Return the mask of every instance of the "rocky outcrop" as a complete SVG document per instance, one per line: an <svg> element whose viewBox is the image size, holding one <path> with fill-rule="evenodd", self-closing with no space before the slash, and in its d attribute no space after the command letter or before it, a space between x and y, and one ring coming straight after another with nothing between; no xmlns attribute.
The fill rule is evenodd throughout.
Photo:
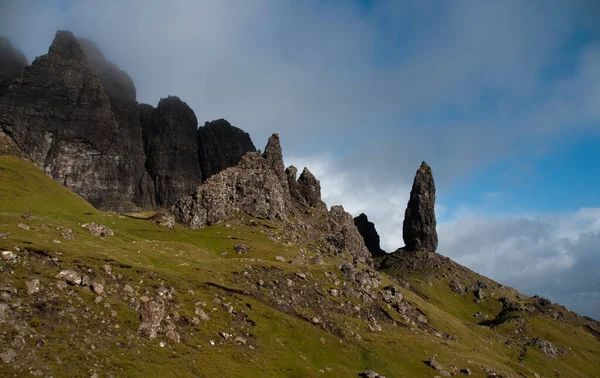
<svg viewBox="0 0 600 378"><path fill-rule="evenodd" d="M377 232L373 223L369 221L367 215L362 212L360 215L354 218L354 223L359 232L363 239L365 245L373 257L378 257L387 255L385 251L381 249L380 244L380 238Z"/></svg>
<svg viewBox="0 0 600 378"><path fill-rule="evenodd" d="M29 64L24 54L22 54L19 50L15 49L11 43L7 38L0 36L0 91L4 83L8 83L13 76L23 71L25 67Z"/></svg>
<svg viewBox="0 0 600 378"><path fill-rule="evenodd" d="M438 244L438 240L436 228L435 208L435 187L431 168L426 162L422 162L421 166L416 173L405 214L403 226L403 238L406 246L405 249L412 251L420 250L429 251L436 251Z"/></svg>
<svg viewBox="0 0 600 378"><path fill-rule="evenodd" d="M297 168L293 166L289 166L285 171L287 181L292 199L301 204L310 207L322 209L326 210L326 205L321 199L321 190L320 183L310 171L305 167L297 181L296 179Z"/></svg>
<svg viewBox="0 0 600 378"><path fill-rule="evenodd" d="M144 108L142 119L143 138L147 155L146 162L146 168L154 184L157 206L170 206L183 197L194 193L197 187L202 181L202 176L198 160L197 127L197 119L191 108L177 97L170 96L161 100L156 108L148 115L149 109Z"/></svg>
<svg viewBox="0 0 600 378"><path fill-rule="evenodd" d="M199 128L197 133L198 139L198 157L204 180L223 170L238 164L243 156L248 152L255 152L256 149L248 133L232 125L224 119L220 119L210 122L206 122L204 126Z"/></svg>
<svg viewBox="0 0 600 378"><path fill-rule="evenodd" d="M0 128L14 140L18 147L22 150L49 175L100 208L123 208L124 199L132 198L134 188L126 179L134 175L118 142L122 136L99 78L89 68L82 49L72 33L65 31L58 31L47 55L39 57L8 86L0 99Z"/></svg>
<svg viewBox="0 0 600 378"><path fill-rule="evenodd" d="M332 206L329 212L329 217L330 235L328 238L328 242L335 248L335 252L340 253L345 253L348 255L365 259L371 256L365 245L362 237L355 226L351 215L345 211L341 205Z"/></svg>
<svg viewBox="0 0 600 378"><path fill-rule="evenodd" d="M280 179L283 174L283 160L277 161L277 156L282 157L281 149L276 150L279 145L279 138L275 133L269 140L265 154L261 155L257 152L250 152L245 155L237 166L223 171L209 178L193 195L182 198L170 209L177 220L188 227L198 229L221 222L234 216L240 211L252 216L272 220L281 220L286 219L286 209L289 205L289 190Z"/></svg>

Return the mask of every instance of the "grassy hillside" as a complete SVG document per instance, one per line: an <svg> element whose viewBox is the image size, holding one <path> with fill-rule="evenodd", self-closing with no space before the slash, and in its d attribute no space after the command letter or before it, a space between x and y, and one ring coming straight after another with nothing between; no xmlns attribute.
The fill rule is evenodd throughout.
<svg viewBox="0 0 600 378"><path fill-rule="evenodd" d="M530 300L510 288L502 287L465 269L421 266L414 270L387 268L388 274L370 278L381 283L367 292L341 270L344 260L323 253L322 263L290 264L299 255L312 262L318 254L313 244L296 244L287 239L284 225L243 216L228 223L197 230L161 227L145 218L153 214L131 216L100 212L29 163L4 155L0 159L0 234L0 250L14 252L14 259L0 260L0 357L11 362L0 362L0 376L50 376L147 377L152 376L193 377L356 377L367 368L389 377L432 377L442 375L427 364L433 355L446 371L458 375L467 367L474 375L531 376L600 377L600 341L584 327L590 324L570 313L560 321L543 312L528 312L493 326L479 324L486 319L472 316L478 311L492 320L504 309L498 298L505 296L516 302ZM151 339L138 333L147 302L163 304L165 309L156 338ZM455 274L467 287L482 279L490 289L481 303L475 303L473 291L460 295L449 288ZM86 285L66 285L56 275L67 268L88 277L90 282L103 284L102 294ZM403 296L404 314L382 300L381 289L392 284ZM561 348L557 360L544 355L538 347L522 345L537 336ZM97 222L114 230L114 236L96 237L81 225ZM28 295L28 285L38 279L40 290ZM235 253L236 244L250 248L249 254ZM366 266L355 266L356 271L369 272ZM357 293L374 297L360 299Z"/></svg>

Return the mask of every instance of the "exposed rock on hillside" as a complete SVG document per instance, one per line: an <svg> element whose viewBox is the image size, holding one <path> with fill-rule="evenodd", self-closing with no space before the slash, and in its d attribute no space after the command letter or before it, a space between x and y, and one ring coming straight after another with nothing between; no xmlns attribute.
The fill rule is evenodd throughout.
<svg viewBox="0 0 600 378"><path fill-rule="evenodd" d="M19 50L15 49L7 38L0 36L0 89L4 82L10 79L13 75L23 71L25 67L29 64L26 58Z"/></svg>
<svg viewBox="0 0 600 378"><path fill-rule="evenodd" d="M197 126L197 119L191 108L177 97L169 96L168 98L162 99L148 118L148 109L144 107L142 121L143 135L147 154L146 167L150 176L154 182L156 195L156 202L158 206L170 205L182 197L192 194L202 181L202 176L198 159L198 147L196 138Z"/></svg>
<svg viewBox="0 0 600 378"><path fill-rule="evenodd" d="M210 122L206 122L203 127L198 128L198 156L204 180L225 169L237 165L243 156L248 152L255 152L256 149L248 133L232 125L224 119L220 119Z"/></svg>
<svg viewBox="0 0 600 378"><path fill-rule="evenodd" d="M435 208L435 187L431 167L425 162L422 163L416 174L405 213L405 217L403 225L403 238L406 246L406 250L415 250L436 251L438 244L438 240L436 228Z"/></svg>
<svg viewBox="0 0 600 378"><path fill-rule="evenodd" d="M267 148L269 154L261 156L258 152L250 152L245 155L237 166L221 172L213 176L200 186L193 195L182 198L171 209L177 220L191 228L201 228L221 222L232 217L239 211L256 217L274 220L286 219L286 208L289 204L289 193L278 175L277 168L280 167L283 175L283 160L276 161L278 155L281 160L282 155L277 136L274 134L269 140Z"/></svg>
<svg viewBox="0 0 600 378"><path fill-rule="evenodd" d="M339 206L332 206L329 212L329 222L331 234L328 240L331 245L335 247L335 250L344 252L351 256L366 258L370 257L370 253L365 246L363 239L354 224L352 216L344 210L343 206L337 205Z"/></svg>
<svg viewBox="0 0 600 378"><path fill-rule="evenodd" d="M323 209L326 209L326 205L321 199L321 190L320 183L310 171L305 167L297 181L296 179L297 168L293 166L289 166L285 171L292 199L301 204L311 207Z"/></svg>
<svg viewBox="0 0 600 378"><path fill-rule="evenodd" d="M87 199L96 206L101 207L105 204L122 202L123 198L129 197L132 189L123 179L134 175L117 143L121 137L118 125L111 111L110 103L97 76L88 67L83 51L72 33L65 31L58 31L47 55L39 57L8 86L0 99L0 127L41 167L56 180Z"/></svg>
<svg viewBox="0 0 600 378"><path fill-rule="evenodd" d="M373 257L385 256L386 252L380 248L380 238L377 232L373 223L369 221L367 215L362 212L360 215L354 218L354 223L356 227L361 235L367 248Z"/></svg>

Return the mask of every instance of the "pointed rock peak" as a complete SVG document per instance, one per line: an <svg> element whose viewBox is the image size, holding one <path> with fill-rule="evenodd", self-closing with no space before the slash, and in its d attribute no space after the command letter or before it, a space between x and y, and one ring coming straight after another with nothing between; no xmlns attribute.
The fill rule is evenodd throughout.
<svg viewBox="0 0 600 378"><path fill-rule="evenodd" d="M57 54L69 59L85 60L85 56L81 47L72 32L63 30L58 30L56 34L53 42L49 49L49 53Z"/></svg>
<svg viewBox="0 0 600 378"><path fill-rule="evenodd" d="M291 181L296 182L297 173L298 169L293 165L287 167L285 171L288 178L288 181Z"/></svg>
<svg viewBox="0 0 600 378"><path fill-rule="evenodd" d="M284 168L282 149L280 143L279 135L277 133L273 133L269 139L262 157L266 159L268 163L279 177L283 180L285 175Z"/></svg>
<svg viewBox="0 0 600 378"><path fill-rule="evenodd" d="M315 177L309 170L307 167L304 167L304 168L299 178L299 181L318 181Z"/></svg>
<svg viewBox="0 0 600 378"><path fill-rule="evenodd" d="M367 215L362 212L360 215L354 218L354 223L359 232L363 238L365 245L373 257L378 257L387 255L385 251L381 249L380 244L380 238L377 232L373 223L369 221Z"/></svg>
<svg viewBox="0 0 600 378"><path fill-rule="evenodd" d="M435 187L431 167L425 162L422 163L416 174L405 213L405 217L403 225L403 238L406 245L406 250L415 250L436 251L438 244L438 238L436 229L435 206L435 197L436 199Z"/></svg>

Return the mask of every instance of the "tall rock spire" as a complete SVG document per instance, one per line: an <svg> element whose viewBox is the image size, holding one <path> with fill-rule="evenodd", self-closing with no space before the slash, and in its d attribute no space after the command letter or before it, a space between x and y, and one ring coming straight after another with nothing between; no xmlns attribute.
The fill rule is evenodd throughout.
<svg viewBox="0 0 600 378"><path fill-rule="evenodd" d="M431 251L436 251L438 244L438 240L436 228L435 207L435 186L430 166L425 162L422 163L416 174L405 213L405 217L403 225L403 238L406 246L405 249L412 251L418 250Z"/></svg>

